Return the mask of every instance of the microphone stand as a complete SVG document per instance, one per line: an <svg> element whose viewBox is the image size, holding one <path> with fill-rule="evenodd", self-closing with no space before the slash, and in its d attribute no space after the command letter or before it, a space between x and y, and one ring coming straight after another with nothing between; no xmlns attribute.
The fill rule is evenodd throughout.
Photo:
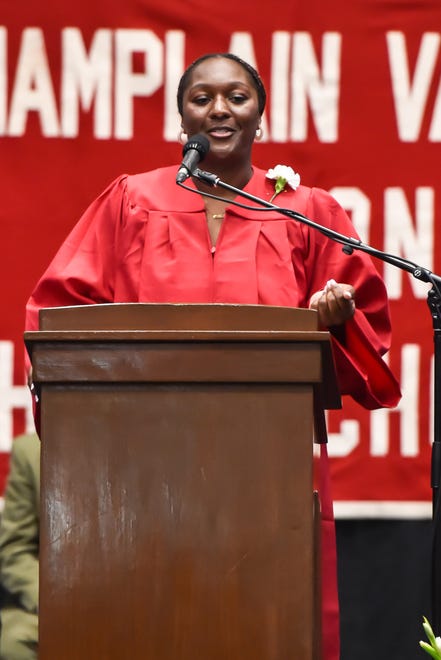
<svg viewBox="0 0 441 660"><path fill-rule="evenodd" d="M440 496L441 474L441 277L427 269L407 260L372 247L358 239L344 235L321 225L293 210L280 207L226 183L214 174L196 168L192 173L194 177L211 186L223 188L251 201L259 206L276 212L307 225L320 232L335 242L342 244L342 251L349 256L355 250L359 250L411 274L414 278L432 285L427 295L427 303L431 314L434 333L434 354L435 358L434 381L434 433L432 445L431 464L432 512L432 573L431 594L432 626L437 635L441 635L441 511Z"/></svg>

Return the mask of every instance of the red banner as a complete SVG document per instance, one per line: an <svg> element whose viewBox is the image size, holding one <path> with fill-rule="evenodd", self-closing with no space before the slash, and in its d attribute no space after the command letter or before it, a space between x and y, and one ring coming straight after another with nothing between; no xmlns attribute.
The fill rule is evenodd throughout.
<svg viewBox="0 0 441 660"><path fill-rule="evenodd" d="M441 131L441 34L432 30L441 23L441 7L438 2L362 3L339 0L329 5L313 0L307 4L294 0L286 5L226 0L214 14L203 0L183 4L172 0L162 6L152 0L94 3L77 2L70 6L29 1L25 7L3 2L0 32L0 160L2 258L0 263L3 309L0 321L0 467L4 480L12 437L32 424L24 378L22 335L25 303L33 286L66 235L90 201L119 173L141 171L179 162L181 149L177 141L179 126L175 99L177 83L185 67L203 52L233 51L257 66L270 96L264 122L264 141L255 147L254 163L266 169L280 163L293 166L305 184L329 189L347 210L365 242L439 272L441 251L436 252ZM367 412L347 400L342 413L329 415L330 444L337 515L430 516L429 458L432 437L433 335L430 313L426 301L428 287L402 271L378 262L389 292L394 333L389 363L401 380L404 397L397 410Z"/></svg>

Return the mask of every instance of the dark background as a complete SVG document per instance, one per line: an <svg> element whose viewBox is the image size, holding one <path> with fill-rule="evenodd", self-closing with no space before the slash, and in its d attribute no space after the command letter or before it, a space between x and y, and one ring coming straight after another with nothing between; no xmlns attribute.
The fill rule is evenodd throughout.
<svg viewBox="0 0 441 660"><path fill-rule="evenodd" d="M423 615L430 619L431 613L431 581L432 521L362 520L340 520L336 522L341 618L341 660L421 660L431 657L419 647L418 640L426 640L422 625Z"/></svg>

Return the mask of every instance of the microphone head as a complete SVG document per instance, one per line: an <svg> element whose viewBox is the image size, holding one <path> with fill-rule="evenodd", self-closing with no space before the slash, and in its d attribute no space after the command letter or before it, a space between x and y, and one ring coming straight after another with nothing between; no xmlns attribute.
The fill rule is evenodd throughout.
<svg viewBox="0 0 441 660"><path fill-rule="evenodd" d="M202 134L196 134L189 139L186 143L183 148L183 156L185 156L189 150L195 150L199 153L201 162L204 159L209 150L210 146L208 138Z"/></svg>

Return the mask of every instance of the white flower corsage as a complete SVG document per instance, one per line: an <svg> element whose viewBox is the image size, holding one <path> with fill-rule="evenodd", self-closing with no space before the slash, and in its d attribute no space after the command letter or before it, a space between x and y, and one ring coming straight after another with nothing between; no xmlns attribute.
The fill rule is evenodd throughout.
<svg viewBox="0 0 441 660"><path fill-rule="evenodd" d="M300 175L294 171L291 167L278 164L273 169L269 169L266 175L267 178L275 180L275 191L270 200L272 202L277 195L284 190L287 184L294 190L296 190L300 183Z"/></svg>

